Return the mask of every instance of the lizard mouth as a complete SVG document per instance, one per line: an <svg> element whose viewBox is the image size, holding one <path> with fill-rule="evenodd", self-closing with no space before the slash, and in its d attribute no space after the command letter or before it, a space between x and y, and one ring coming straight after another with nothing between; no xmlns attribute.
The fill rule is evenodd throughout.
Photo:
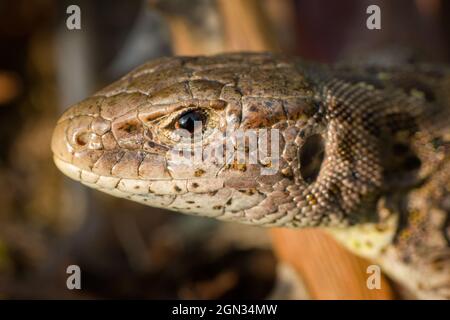
<svg viewBox="0 0 450 320"><path fill-rule="evenodd" d="M53 159L55 164L60 171L70 178L77 181L81 181L81 174L83 170L68 162L59 158L58 156L54 155L53 154Z"/></svg>
<svg viewBox="0 0 450 320"><path fill-rule="evenodd" d="M89 170L82 169L54 155L54 161L59 170L69 177L87 186L117 197L123 198L148 205L188 214L212 217L223 220L251 223L250 219L246 216L245 210L252 208L260 203L266 196L253 190L237 190L225 187L223 180L219 178L197 179L191 181L183 179L162 180L154 179L150 180L142 179L122 178L97 174Z"/></svg>
<svg viewBox="0 0 450 320"><path fill-rule="evenodd" d="M54 161L58 169L71 179L78 181L87 186L115 196L158 207L166 207L173 203L177 195L160 190L159 194L151 192L151 184L163 180L122 179L122 178L104 175L100 175L89 170L82 169L68 162L61 159L54 155Z"/></svg>

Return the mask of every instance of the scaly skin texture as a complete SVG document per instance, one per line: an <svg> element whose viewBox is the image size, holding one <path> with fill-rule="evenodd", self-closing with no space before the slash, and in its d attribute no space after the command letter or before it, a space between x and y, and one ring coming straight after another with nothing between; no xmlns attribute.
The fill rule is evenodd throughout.
<svg viewBox="0 0 450 320"><path fill-rule="evenodd" d="M449 127L450 95L450 72L447 68L423 64L386 67L376 64L352 66L345 65L325 66L308 63L298 59L266 53L250 54L241 53L202 57L176 57L159 59L143 65L116 82L66 111L57 123L52 141L55 162L64 173L90 187L151 206L192 214L262 226L324 227L355 252L375 260L389 274L420 298L450 298L450 284L449 214L450 208L450 132ZM202 149L225 144L223 134L226 130L279 129L279 167L275 174L261 175L261 170L274 165L260 159L257 164L221 163L214 157L206 157L199 163L180 164L171 151L179 141L175 129L180 117L190 110L200 110L205 117Z"/></svg>

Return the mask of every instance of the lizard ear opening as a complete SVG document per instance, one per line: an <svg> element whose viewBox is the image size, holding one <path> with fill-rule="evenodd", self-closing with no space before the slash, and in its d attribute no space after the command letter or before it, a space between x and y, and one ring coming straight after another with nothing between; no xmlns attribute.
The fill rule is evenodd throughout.
<svg viewBox="0 0 450 320"><path fill-rule="evenodd" d="M303 145L299 150L299 155L300 173L302 178L305 182L310 183L314 182L318 176L324 159L325 151L325 147L323 137L319 134L314 134L307 138Z"/></svg>

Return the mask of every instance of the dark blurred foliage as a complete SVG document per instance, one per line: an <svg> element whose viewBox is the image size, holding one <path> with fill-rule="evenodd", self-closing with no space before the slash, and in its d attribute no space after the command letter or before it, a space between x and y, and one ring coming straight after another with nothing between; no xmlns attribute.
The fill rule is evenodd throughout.
<svg viewBox="0 0 450 320"><path fill-rule="evenodd" d="M434 0L402 0L394 1L384 0L362 1L352 0L332 1L322 0L316 1L300 0L295 2L298 15L297 24L297 36L298 50L306 57L329 62L348 55L353 55L358 52L365 53L375 49L393 47L404 47L424 53L427 58L439 61L450 61L450 40L449 27L450 3L446 1ZM381 9L382 30L377 31L369 30L365 28L367 16L366 9L370 5L378 5Z"/></svg>

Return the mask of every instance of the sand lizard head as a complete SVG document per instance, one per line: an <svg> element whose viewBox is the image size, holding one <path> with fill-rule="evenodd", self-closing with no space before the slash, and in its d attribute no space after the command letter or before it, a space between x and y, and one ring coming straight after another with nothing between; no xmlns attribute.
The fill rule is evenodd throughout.
<svg viewBox="0 0 450 320"><path fill-rule="evenodd" d="M348 223L344 214L359 204L360 196L369 192L366 184L360 184L361 192L350 193L345 185L351 179L358 180L358 174L368 173L365 178L375 180L379 177L356 167L352 172L341 171L340 175L331 175L330 163L339 159L340 148L336 143L341 137L335 134L325 111L324 101L320 101L300 69L297 61L269 54L226 54L209 57L179 57L158 59L141 66L111 85L67 110L59 120L53 135L52 148L56 164L66 175L96 189L145 204L182 212L262 225L308 226L321 224ZM257 133L257 153L265 142L265 157L258 156L249 162L248 149L244 146L245 162L227 157L229 151L236 151L236 141L227 134L240 131ZM200 137L201 161L181 161L175 150L189 150L181 159L194 153L193 142ZM224 145L224 155L213 150ZM200 135L192 135L201 124ZM250 133L244 139L248 144L252 138Z"/></svg>

